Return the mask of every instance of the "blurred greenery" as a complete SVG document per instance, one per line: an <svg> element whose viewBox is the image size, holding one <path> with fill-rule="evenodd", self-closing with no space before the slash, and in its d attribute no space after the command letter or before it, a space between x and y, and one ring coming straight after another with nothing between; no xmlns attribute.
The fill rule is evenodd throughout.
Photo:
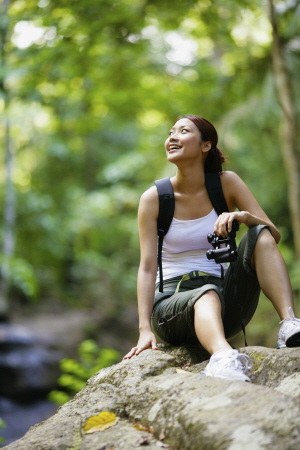
<svg viewBox="0 0 300 450"><path fill-rule="evenodd" d="M164 0L17 0L8 2L7 14L2 15L0 28L6 35L1 51L1 68L0 117L10 119L10 136L14 161L13 181L16 199L15 254L7 266L11 283L10 300L12 305L21 301L26 304L33 298L45 303L54 298L71 305L100 309L101 313L114 317L136 302L135 286L139 254L136 215L140 195L156 178L174 174L174 168L166 164L163 144L170 125L178 115L190 113L204 116L215 124L219 132L221 146L228 155L227 170L234 170L244 179L269 216L281 230L283 237L280 246L290 270L295 294L299 289L299 266L295 259L287 195L288 176L283 169L279 132L281 113L276 97L271 67L271 32L265 2L258 0L175 0L171 2ZM276 1L279 27L292 84L297 114L300 108L298 75L300 62L299 39L300 9L299 2ZM256 317L257 331L262 343L270 328L265 323L271 312L263 309ZM3 210L5 199L5 162L3 157L0 168L0 205ZM0 126L0 146L5 147L5 127Z"/></svg>
<svg viewBox="0 0 300 450"><path fill-rule="evenodd" d="M0 418L0 434L2 431L2 429L6 427L6 425L4 421ZM1 435L0 437L0 444L4 443L5 441L5 440Z"/></svg>
<svg viewBox="0 0 300 450"><path fill-rule="evenodd" d="M85 387L87 380L93 376L96 372L117 362L121 358L118 352L111 348L106 348L100 349L94 340L89 339L82 342L78 348L78 352L79 360L66 358L61 360L60 365L62 374L58 380L58 383L62 390L52 390L48 396L49 400L61 405L68 401L77 393Z"/></svg>

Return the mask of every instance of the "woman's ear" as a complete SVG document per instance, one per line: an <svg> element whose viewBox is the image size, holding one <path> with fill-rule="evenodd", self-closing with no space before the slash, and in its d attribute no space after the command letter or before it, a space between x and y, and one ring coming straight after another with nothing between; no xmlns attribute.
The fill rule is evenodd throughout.
<svg viewBox="0 0 300 450"><path fill-rule="evenodd" d="M202 150L203 152L207 152L211 150L212 146L212 145L211 141L207 141L203 142L203 145Z"/></svg>

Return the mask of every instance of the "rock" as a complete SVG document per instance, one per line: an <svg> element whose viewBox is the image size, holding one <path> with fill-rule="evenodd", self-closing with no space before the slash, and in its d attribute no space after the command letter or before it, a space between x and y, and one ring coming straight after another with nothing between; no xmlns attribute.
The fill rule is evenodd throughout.
<svg viewBox="0 0 300 450"><path fill-rule="evenodd" d="M254 367L251 377L253 384L212 378L199 375L201 368L205 366L203 362L204 354L199 347L188 347L178 348L161 346L159 351L147 350L138 356L102 370L89 380L86 388L76 395L74 399L59 409L56 414L46 421L31 428L23 438L5 447L8 450L68 450L98 450L147 448L151 449L166 448L179 450L281 450L285 449L296 450L300 449L300 429L299 425L300 403L298 392L300 349L271 350L259 347L247 347L244 351L253 357ZM89 417L103 411L109 411L115 413L119 419L116 425L106 430L91 434L85 434L83 430L84 423Z"/></svg>
<svg viewBox="0 0 300 450"><path fill-rule="evenodd" d="M278 391L291 396L300 398L300 373L294 373L281 381L281 382L275 389Z"/></svg>
<svg viewBox="0 0 300 450"><path fill-rule="evenodd" d="M261 347L249 347L241 349L241 351L247 353L252 359L254 364L253 371L254 372L251 379L254 383L270 387L277 388L284 379L293 374L300 372L300 349L296 348L292 349L285 348L280 350Z"/></svg>

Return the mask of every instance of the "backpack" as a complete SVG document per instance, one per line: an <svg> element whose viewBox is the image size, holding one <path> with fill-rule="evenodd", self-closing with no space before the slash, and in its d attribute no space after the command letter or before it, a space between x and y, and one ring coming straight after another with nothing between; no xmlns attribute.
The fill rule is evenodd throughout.
<svg viewBox="0 0 300 450"><path fill-rule="evenodd" d="M163 282L162 259L162 254L163 238L167 233L171 224L174 215L175 205L175 200L174 193L170 178L164 178L156 181L155 182L159 197L159 213L157 221L158 247L158 263L160 278L159 291L163 293ZM219 172L210 172L205 174L205 183L208 194L212 204L218 215L229 211L222 189Z"/></svg>

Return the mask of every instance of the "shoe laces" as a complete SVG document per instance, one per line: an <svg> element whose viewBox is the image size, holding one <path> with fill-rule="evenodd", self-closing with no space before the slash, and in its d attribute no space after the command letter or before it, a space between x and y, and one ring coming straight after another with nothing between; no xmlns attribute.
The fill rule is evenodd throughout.
<svg viewBox="0 0 300 450"><path fill-rule="evenodd" d="M240 353L236 355L227 355L225 359L225 357L219 360L217 363L218 364L220 369L222 368L223 369L227 367L243 371L243 373L245 373L252 368L252 362L248 355L241 353Z"/></svg>
<svg viewBox="0 0 300 450"><path fill-rule="evenodd" d="M281 331L284 332L285 328L289 327L288 326L293 324L296 325L300 326L300 319L296 318L292 307L289 307L288 310L290 317L282 320L280 323L281 325L282 323Z"/></svg>

